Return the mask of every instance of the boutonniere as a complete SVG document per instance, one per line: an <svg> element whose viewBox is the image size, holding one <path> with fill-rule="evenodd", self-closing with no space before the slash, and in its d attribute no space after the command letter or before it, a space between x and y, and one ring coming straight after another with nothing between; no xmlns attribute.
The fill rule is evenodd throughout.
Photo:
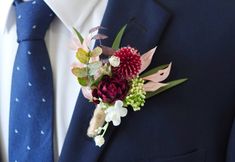
<svg viewBox="0 0 235 162"><path fill-rule="evenodd" d="M143 107L147 99L182 83L188 79L181 79L172 81L167 83L162 82L169 76L172 64L162 65L154 68L146 72L146 70L150 64L156 49L156 47L141 55L138 51L139 50L129 46L124 47L120 47L121 40L126 28L126 24L120 31L114 41L112 47L98 46L93 49L89 48L89 46L92 40L100 40L109 38L105 35L96 32L105 28L101 27L95 27L89 31L89 35L85 38L74 28L76 35L74 42L76 53L77 62L72 67L72 72L76 77L82 88L83 95L91 102L93 102L96 106L87 131L88 136L94 139L96 146L101 147L105 142L105 134L110 124L117 126L121 124L121 118L126 117L129 109L133 111L140 111ZM100 55L105 55L107 59L100 59Z"/></svg>

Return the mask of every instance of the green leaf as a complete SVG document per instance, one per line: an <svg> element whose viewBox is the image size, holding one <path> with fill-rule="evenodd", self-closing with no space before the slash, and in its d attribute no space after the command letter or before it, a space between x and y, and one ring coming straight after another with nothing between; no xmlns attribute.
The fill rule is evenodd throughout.
<svg viewBox="0 0 235 162"><path fill-rule="evenodd" d="M88 75L89 83L90 88L91 86L95 81L95 80L94 76L89 76Z"/></svg>
<svg viewBox="0 0 235 162"><path fill-rule="evenodd" d="M83 43L84 39L80 33L80 31L79 33L75 27L73 27L73 29L75 32L81 43Z"/></svg>
<svg viewBox="0 0 235 162"><path fill-rule="evenodd" d="M102 48L101 47L97 47L94 49L93 50L90 54L91 57L96 57L102 54Z"/></svg>
<svg viewBox="0 0 235 162"><path fill-rule="evenodd" d="M77 59L82 63L85 64L89 63L90 57L89 58L89 53L84 50L81 48L79 48L76 54Z"/></svg>
<svg viewBox="0 0 235 162"><path fill-rule="evenodd" d="M121 29L117 35L113 43L112 48L116 50L118 50L120 46L123 35L127 26L126 24L125 26L121 28Z"/></svg>
<svg viewBox="0 0 235 162"><path fill-rule="evenodd" d="M157 90L153 92L147 92L146 96L146 100L147 99L154 96L167 90L183 83L187 81L188 80L186 77L185 79L181 79L172 81L165 84L169 84L165 86L160 88L160 89Z"/></svg>
<svg viewBox="0 0 235 162"><path fill-rule="evenodd" d="M89 82L89 81L88 77L85 77L81 78L77 78L80 85L83 86L88 86Z"/></svg>
<svg viewBox="0 0 235 162"><path fill-rule="evenodd" d="M140 75L141 78L143 78L147 76L151 75L159 71L160 70L167 68L169 65L170 64L164 64L166 65L162 65L154 68Z"/></svg>
<svg viewBox="0 0 235 162"><path fill-rule="evenodd" d="M102 66L102 62L98 61L94 62L93 62L88 65L89 73L90 76L95 75L100 67Z"/></svg>
<svg viewBox="0 0 235 162"><path fill-rule="evenodd" d="M72 69L72 73L77 77L80 78L87 77L87 68L79 68L77 67Z"/></svg>
<svg viewBox="0 0 235 162"><path fill-rule="evenodd" d="M104 75L102 75L95 80L93 82L91 85L91 87L97 87L99 83L102 79Z"/></svg>

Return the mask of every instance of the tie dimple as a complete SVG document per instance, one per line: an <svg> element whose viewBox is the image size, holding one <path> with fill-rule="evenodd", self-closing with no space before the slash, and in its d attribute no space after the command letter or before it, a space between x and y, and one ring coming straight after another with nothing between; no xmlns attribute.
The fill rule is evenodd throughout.
<svg viewBox="0 0 235 162"><path fill-rule="evenodd" d="M54 15L50 8L41 0L36 0L38 1L32 1L20 3L16 3L15 9L16 7L17 27L17 32L18 42L28 40L33 40L44 39L45 34L48 28L54 17Z"/></svg>

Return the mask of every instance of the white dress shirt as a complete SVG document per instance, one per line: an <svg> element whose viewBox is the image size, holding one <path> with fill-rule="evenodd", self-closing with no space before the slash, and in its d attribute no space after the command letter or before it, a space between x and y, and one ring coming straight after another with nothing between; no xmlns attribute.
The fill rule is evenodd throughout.
<svg viewBox="0 0 235 162"><path fill-rule="evenodd" d="M53 72L53 77L55 92L55 140L56 144L55 149L56 162L62 148L72 115L80 88L75 78L71 72L71 65L75 60L75 53L68 47L72 39L72 26L76 27L83 35L87 34L90 28L100 25L107 5L108 0L60 0L56 1L52 0L44 0L48 5L53 10L57 17L53 21L47 33L45 38L49 54ZM8 152L8 135L10 104L11 82L12 73L15 56L18 45L16 41L16 18L18 18L15 14L14 8L12 5L12 0L0 0L0 75L0 140L1 152L4 162L7 162Z"/></svg>

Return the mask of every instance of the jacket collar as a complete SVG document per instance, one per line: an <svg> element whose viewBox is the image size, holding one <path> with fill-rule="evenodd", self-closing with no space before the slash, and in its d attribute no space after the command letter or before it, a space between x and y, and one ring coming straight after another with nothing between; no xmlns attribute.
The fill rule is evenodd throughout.
<svg viewBox="0 0 235 162"><path fill-rule="evenodd" d="M153 0L109 0L104 16L101 26L108 28L103 32L110 37L108 40L102 41L103 45L110 46L112 43L115 36L122 26L128 23L128 27L127 28L122 42L122 46L126 46L129 45L138 49L142 53L156 46L165 27L169 18L169 14ZM94 141L86 136L86 132L95 107L84 98L80 92L77 102L63 148L61 153L59 162L76 161L85 161L94 162L99 160L102 153L102 156L104 152L107 148L111 149L112 140L115 140L115 136L113 135L115 131L122 131L116 129L116 127L111 126L106 133L105 137L106 143L100 148L96 147ZM128 121L129 114L125 119L127 123ZM128 112L131 113L131 110Z"/></svg>

